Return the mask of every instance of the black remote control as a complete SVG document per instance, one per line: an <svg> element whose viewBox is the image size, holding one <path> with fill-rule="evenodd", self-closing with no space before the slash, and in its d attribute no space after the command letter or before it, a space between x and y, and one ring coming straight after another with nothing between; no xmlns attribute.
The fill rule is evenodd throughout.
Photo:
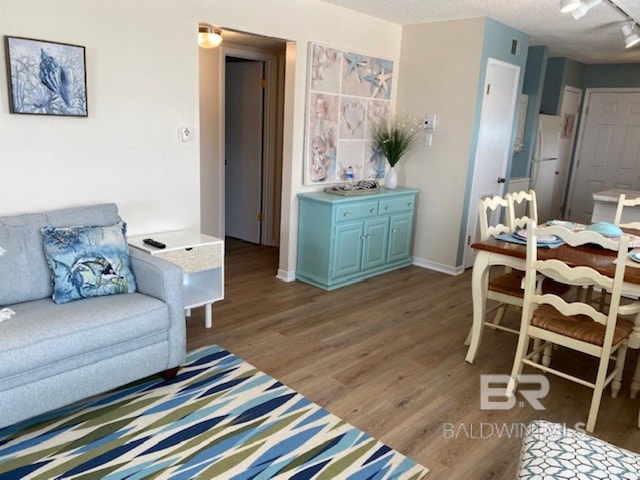
<svg viewBox="0 0 640 480"><path fill-rule="evenodd" d="M154 247L159 249L163 249L167 246L163 243L157 241L150 238L145 238L147 239L143 239L143 243Z"/></svg>

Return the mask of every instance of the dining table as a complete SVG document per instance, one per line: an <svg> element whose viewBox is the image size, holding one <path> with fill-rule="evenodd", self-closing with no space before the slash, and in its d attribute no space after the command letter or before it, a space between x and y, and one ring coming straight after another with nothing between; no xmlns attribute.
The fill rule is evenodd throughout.
<svg viewBox="0 0 640 480"><path fill-rule="evenodd" d="M486 309L486 301L489 273L492 266L497 265L505 266L524 271L526 262L526 245L503 241L492 237L484 241L477 242L471 245L476 254L473 266L472 277L472 290L473 318L471 338L466 357L467 363L474 363L481 343ZM544 260L551 259L557 259L573 266L588 266L605 275L613 276L616 265L614 261L618 252L604 249L596 245L586 245L575 247L565 244L552 248L538 247L537 252L538 259ZM625 272L622 294L627 297L634 298L640 298L640 264L634 265L630 259ZM634 349L640 349L640 313L634 318L634 328L628 339L628 347ZM640 389L640 361L631 382L631 392L633 398ZM624 229L626 233L640 237L640 230Z"/></svg>

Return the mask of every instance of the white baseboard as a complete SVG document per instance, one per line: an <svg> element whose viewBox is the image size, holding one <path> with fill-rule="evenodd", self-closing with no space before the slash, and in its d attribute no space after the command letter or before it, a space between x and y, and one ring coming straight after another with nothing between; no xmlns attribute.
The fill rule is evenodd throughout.
<svg viewBox="0 0 640 480"><path fill-rule="evenodd" d="M275 277L287 283L295 281L296 277L295 276L295 271L287 271L282 269L278 269L277 276Z"/></svg>
<svg viewBox="0 0 640 480"><path fill-rule="evenodd" d="M413 257L413 265L451 275L461 275L464 271L464 267L462 266L453 267L449 265L442 264L417 257Z"/></svg>

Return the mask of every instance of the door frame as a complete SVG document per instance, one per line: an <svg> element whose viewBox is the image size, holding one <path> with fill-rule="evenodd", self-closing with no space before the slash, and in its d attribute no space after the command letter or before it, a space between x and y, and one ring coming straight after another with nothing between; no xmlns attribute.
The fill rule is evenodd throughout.
<svg viewBox="0 0 640 480"><path fill-rule="evenodd" d="M574 132L570 147L566 177L562 186L561 207L560 211L562 218L565 218L568 210L569 186L571 179L573 161L577 148L577 142L579 129L579 125L574 125ZM558 104L559 106L559 115L563 115L562 108L566 93L569 91L575 93L579 93L578 113L577 117L580 118L586 96L585 89L569 85L564 85Z"/></svg>
<svg viewBox="0 0 640 480"><path fill-rule="evenodd" d="M584 95L581 108L580 119L577 135L577 138L572 159L570 166L570 183L566 199L565 212L565 216L573 206L573 197L575 186L577 173L576 162L580 158L582 151L582 146L586 122L586 118L592 94L601 93L640 93L640 87L635 87L614 88L603 87L599 88L588 88L584 90Z"/></svg>
<svg viewBox="0 0 640 480"><path fill-rule="evenodd" d="M474 207L473 197L475 192L474 188L476 185L473 180L478 169L478 158L480 153L480 149L482 128L482 123L487 109L486 94L488 82L488 77L491 66L497 66L509 69L515 72L516 78L512 93L511 106L511 134L507 140L507 150L503 160L503 174L506 179L506 174L508 169L509 159L513 152L513 142L516 125L514 125L515 117L516 104L519 100L519 91L521 72L522 70L520 66L490 57L488 57L485 74L483 81L482 100L481 110L478 128L478 137L474 157L472 181L468 189L468 211L465 228L462 265L465 269L471 267L475 256L467 242L471 235L474 235L477 228L478 215L477 210L477 202ZM505 182L502 185L502 194L504 194Z"/></svg>
<svg viewBox="0 0 640 480"><path fill-rule="evenodd" d="M265 220L261 224L261 241L263 245L275 246L279 244L281 187L278 186L281 179L277 177L279 171L277 159L277 117L278 59L277 55L239 46L221 46L220 65L221 97L221 109L220 122L222 143L221 147L222 169L219 185L222 203L221 214L221 231L225 232L226 207L225 198L225 167L226 149L224 143L226 136L225 124L226 120L226 109L225 105L226 93L226 57L233 57L264 62L264 71L266 83L263 106L263 141L262 150L263 154L262 171L262 211Z"/></svg>

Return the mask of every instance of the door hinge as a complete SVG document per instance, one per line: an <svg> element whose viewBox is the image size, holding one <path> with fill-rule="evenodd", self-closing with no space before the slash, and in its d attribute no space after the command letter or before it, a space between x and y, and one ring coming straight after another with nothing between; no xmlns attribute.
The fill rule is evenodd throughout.
<svg viewBox="0 0 640 480"><path fill-rule="evenodd" d="M486 94L488 95L490 94L490 90L491 86L490 84L487 84L487 89Z"/></svg>
<svg viewBox="0 0 640 480"><path fill-rule="evenodd" d="M263 222L264 220L264 213L260 212L258 215L258 221Z"/></svg>
<svg viewBox="0 0 640 480"><path fill-rule="evenodd" d="M261 78L261 88L266 88L267 86L267 80L263 78L262 80Z"/></svg>

